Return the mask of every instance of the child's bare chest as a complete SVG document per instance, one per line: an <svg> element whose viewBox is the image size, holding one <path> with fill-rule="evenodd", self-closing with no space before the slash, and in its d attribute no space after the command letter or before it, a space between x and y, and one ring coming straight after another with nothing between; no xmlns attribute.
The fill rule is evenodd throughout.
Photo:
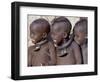
<svg viewBox="0 0 100 82"><path fill-rule="evenodd" d="M70 47L66 49L61 51L57 51L57 65L64 65L71 64L75 64L75 59L73 49Z"/></svg>
<svg viewBox="0 0 100 82"><path fill-rule="evenodd" d="M45 64L49 61L50 57L49 56L49 50L48 46L40 46L42 47L38 50L34 51L32 51L32 65L36 65L39 66Z"/></svg>

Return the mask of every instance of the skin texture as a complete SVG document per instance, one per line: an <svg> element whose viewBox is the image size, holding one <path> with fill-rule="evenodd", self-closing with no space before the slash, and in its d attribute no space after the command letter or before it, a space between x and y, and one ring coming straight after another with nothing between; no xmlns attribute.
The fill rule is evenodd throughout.
<svg viewBox="0 0 100 82"><path fill-rule="evenodd" d="M61 57L57 56L57 65L67 65L80 64L82 63L80 50L79 46L73 41L71 45L66 49L68 54L66 55L68 56Z"/></svg>
<svg viewBox="0 0 100 82"><path fill-rule="evenodd" d="M77 46L76 42L73 41L68 48L63 48L65 49L67 53L65 54L68 54L62 57L58 56L60 55L60 50L57 50L57 46L60 46L68 42L69 38L69 34L71 29L69 28L72 28L68 26L72 26L68 23L70 23L67 18L67 21L66 18L62 17L64 18L60 17L57 19L56 19L52 25L51 32L51 36L53 40L54 44L55 46L56 44L55 48L56 47L57 61L57 65L66 65L77 64L81 64L82 63L80 49L78 45ZM59 23L58 21L59 19Z"/></svg>
<svg viewBox="0 0 100 82"><path fill-rule="evenodd" d="M55 65L56 64L56 60L55 57L56 59L55 51L53 50L55 50L53 45L51 45L53 44L49 42L47 43L43 45L42 45L40 50L36 51L32 50L34 49L34 46L30 46L28 49L28 66L40 66L43 65L41 66Z"/></svg>
<svg viewBox="0 0 100 82"><path fill-rule="evenodd" d="M50 43L47 39L48 36L47 36L50 30L50 26L48 22L44 19L38 19L34 21L33 21L30 26L30 36L32 41L34 45L29 47L28 50L28 66L40 66L55 65L56 63L56 57L54 49L55 51L55 49L51 42ZM47 40L47 42L41 45L40 48L40 49L35 51L36 46L35 45L40 42L45 40L46 40Z"/></svg>
<svg viewBox="0 0 100 82"><path fill-rule="evenodd" d="M82 56L83 60L83 63L85 64L89 63L88 62L87 58L88 60L87 48L87 20L85 19L83 20L81 20L76 23L74 28L74 32L75 38L74 38L77 43L77 45L78 43L81 49Z"/></svg>

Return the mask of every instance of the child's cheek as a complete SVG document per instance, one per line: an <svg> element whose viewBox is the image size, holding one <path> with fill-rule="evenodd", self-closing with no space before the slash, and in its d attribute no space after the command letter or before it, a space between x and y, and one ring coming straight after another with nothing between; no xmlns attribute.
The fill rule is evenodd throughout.
<svg viewBox="0 0 100 82"><path fill-rule="evenodd" d="M33 42L34 44L38 42L39 36L35 36L30 40L32 40L32 44Z"/></svg>
<svg viewBox="0 0 100 82"><path fill-rule="evenodd" d="M59 44L63 39L64 38L60 35L58 35L57 38L57 44Z"/></svg>

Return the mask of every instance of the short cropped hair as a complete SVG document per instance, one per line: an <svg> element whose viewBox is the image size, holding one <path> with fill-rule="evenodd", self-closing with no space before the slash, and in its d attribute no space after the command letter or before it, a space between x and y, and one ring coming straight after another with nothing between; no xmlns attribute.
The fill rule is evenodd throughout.
<svg viewBox="0 0 100 82"><path fill-rule="evenodd" d="M65 32L70 33L72 26L69 20L65 17L61 16L62 17L55 18L52 22L52 26L57 23L63 23L64 25Z"/></svg>
<svg viewBox="0 0 100 82"><path fill-rule="evenodd" d="M84 32L86 35L88 32L87 25L88 23L86 19L84 19L79 21L75 24L74 28L74 32L76 30L80 32Z"/></svg>
<svg viewBox="0 0 100 82"><path fill-rule="evenodd" d="M50 31L50 24L49 23L46 19L40 18L38 19L37 19L30 24L30 31L31 33L31 29L34 27L32 26L36 24L40 25L41 28L38 28L41 29L41 31L43 31L47 33L47 35Z"/></svg>

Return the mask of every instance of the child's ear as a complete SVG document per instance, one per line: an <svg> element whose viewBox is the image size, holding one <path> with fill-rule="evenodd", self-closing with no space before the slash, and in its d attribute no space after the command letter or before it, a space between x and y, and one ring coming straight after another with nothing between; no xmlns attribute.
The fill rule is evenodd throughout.
<svg viewBox="0 0 100 82"><path fill-rule="evenodd" d="M47 37L47 33L43 33L43 38L46 38Z"/></svg>
<svg viewBox="0 0 100 82"><path fill-rule="evenodd" d="M69 35L65 32L63 34L64 39L65 38Z"/></svg>

